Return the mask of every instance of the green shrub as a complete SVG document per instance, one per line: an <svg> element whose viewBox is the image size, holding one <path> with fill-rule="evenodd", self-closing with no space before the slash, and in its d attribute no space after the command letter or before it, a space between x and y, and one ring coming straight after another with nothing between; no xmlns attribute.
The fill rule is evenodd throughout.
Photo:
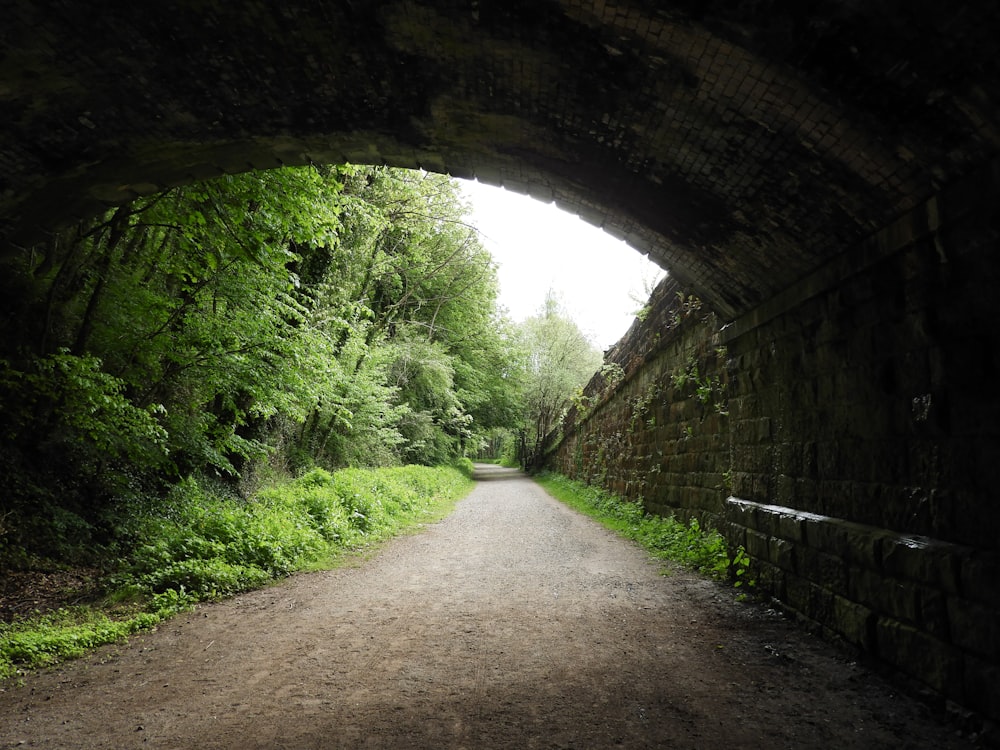
<svg viewBox="0 0 1000 750"><path fill-rule="evenodd" d="M350 469L332 473L314 468L296 480L269 487L250 500L227 496L192 478L177 485L156 517L148 517L129 531L140 540L126 569L113 577L107 607L132 609L114 619L99 609L79 607L0 626L0 679L15 674L19 668L31 668L78 656L98 645L118 640L203 600L214 599L252 589L291 572L323 563L354 544L385 538L451 505L474 486L465 468L412 466L370 470Z"/></svg>
<svg viewBox="0 0 1000 750"><path fill-rule="evenodd" d="M314 468L296 480L267 488L248 501L211 493L193 479L179 485L168 502L169 511L145 524L143 545L131 569L133 579L150 591L165 591L173 585L182 586L191 597L213 597L256 585L261 571L269 577L277 577L307 567L357 543L381 538L420 518L426 512L467 492L473 484L462 468L411 466L376 469L346 469L333 473Z"/></svg>
<svg viewBox="0 0 1000 750"><path fill-rule="evenodd" d="M268 571L253 565L235 565L218 558L192 559L175 562L144 576L140 580L141 584L154 593L161 594L170 590L175 590L182 594L188 592L199 599L212 599L245 591L262 585L273 577Z"/></svg>
<svg viewBox="0 0 1000 750"><path fill-rule="evenodd" d="M456 468L464 474L467 478L472 478L474 471L474 465L472 460L466 457L463 457L456 462Z"/></svg>
<svg viewBox="0 0 1000 750"><path fill-rule="evenodd" d="M87 651L104 644L118 641L140 630L151 627L162 619L157 614L144 612L122 620L113 620L103 613L84 607L73 607L63 609L25 621L4 624L0 622L0 679L12 676L21 668L35 668L84 655Z"/></svg>

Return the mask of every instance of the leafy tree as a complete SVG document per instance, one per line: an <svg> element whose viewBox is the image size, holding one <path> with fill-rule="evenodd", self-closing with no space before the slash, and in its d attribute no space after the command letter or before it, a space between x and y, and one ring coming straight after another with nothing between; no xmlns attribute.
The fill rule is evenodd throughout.
<svg viewBox="0 0 1000 750"><path fill-rule="evenodd" d="M367 330L366 343L388 347L390 380L409 410L399 423L405 439L401 455L405 460L433 464L478 445L485 433L499 423L509 424L516 416L515 397L503 379L510 370L509 324L497 312L496 268L474 229L463 220L468 208L461 202L456 184L443 176L370 167L357 173L345 190L345 236L356 237L364 272L356 281L354 296L371 311L372 324Z"/></svg>
<svg viewBox="0 0 1000 750"><path fill-rule="evenodd" d="M262 471L309 467L443 461L476 448L490 431L511 424L518 415L518 359L509 325L496 309L496 268L465 218L456 184L444 177L384 168L349 166L289 169L224 177L143 198L58 234L25 254L0 277L5 309L0 347L0 466L9 478L0 516L20 518L7 542L24 546L34 538L29 516L54 529L56 516L82 531L99 529L108 542L122 518L147 509L174 484L190 474L213 475L231 483L245 483Z"/></svg>
<svg viewBox="0 0 1000 750"><path fill-rule="evenodd" d="M311 301L296 288L294 244L309 241L311 248L334 249L338 235L337 171L285 170L226 178L173 190L120 207L57 236L24 256L8 278L19 319L28 322L4 341L0 382L0 425L5 443L4 468L13 480L0 512L37 516L74 514L80 526L115 523L106 513L128 512L135 499L161 492L165 484L194 470L234 475L269 449L254 426L280 412L293 418L304 413L320 380L314 373L324 366L313 350L314 336L303 324ZM28 523L18 523L15 543L35 538Z"/></svg>
<svg viewBox="0 0 1000 750"><path fill-rule="evenodd" d="M546 439L557 426L565 413L575 392L584 385L601 366L603 359L602 353L596 349L562 308L557 297L550 290L538 313L522 323L521 332L527 357L523 402L524 440L522 463L529 465L541 455Z"/></svg>

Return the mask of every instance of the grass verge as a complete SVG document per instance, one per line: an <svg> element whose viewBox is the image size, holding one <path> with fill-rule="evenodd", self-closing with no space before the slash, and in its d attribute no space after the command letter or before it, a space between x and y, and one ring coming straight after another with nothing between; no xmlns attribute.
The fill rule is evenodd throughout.
<svg viewBox="0 0 1000 750"><path fill-rule="evenodd" d="M670 560L719 580L734 580L734 586L755 585L747 573L749 562L744 549L740 547L731 554L724 537L716 530L701 527L696 518L685 524L673 517L656 516L646 513L640 504L627 501L601 489L572 480L562 475L545 471L533 477L553 497L596 520L622 536L638 543L656 558Z"/></svg>
<svg viewBox="0 0 1000 750"><path fill-rule="evenodd" d="M177 486L159 515L141 520L132 531L137 540L131 556L108 582L109 595L98 604L70 607L0 625L0 679L15 677L27 670L78 657L97 647L149 628L200 601L213 600L258 587L296 571L329 568L344 556L444 516L473 488L471 461L452 467L409 466L378 469L347 469L332 473L316 468L295 480L265 489L249 500L217 495L193 479Z"/></svg>

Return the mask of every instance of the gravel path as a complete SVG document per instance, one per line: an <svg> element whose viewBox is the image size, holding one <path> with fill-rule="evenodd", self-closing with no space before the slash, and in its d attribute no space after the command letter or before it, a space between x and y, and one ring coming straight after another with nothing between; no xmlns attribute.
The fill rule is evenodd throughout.
<svg viewBox="0 0 1000 750"><path fill-rule="evenodd" d="M514 471L479 465L479 485L451 516L415 535L395 539L372 558L334 571L296 576L279 585L195 610L123 645L27 679L25 685L0 692L0 746L59 748L588 748L964 748L970 745L927 715L927 710L838 653L760 607L735 603L733 592L681 571L667 575L640 550L548 497L538 486Z"/></svg>

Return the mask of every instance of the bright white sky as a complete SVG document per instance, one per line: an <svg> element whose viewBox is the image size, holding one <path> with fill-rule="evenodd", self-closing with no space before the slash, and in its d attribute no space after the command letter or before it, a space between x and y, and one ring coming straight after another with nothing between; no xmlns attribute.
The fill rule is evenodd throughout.
<svg viewBox="0 0 1000 750"><path fill-rule="evenodd" d="M518 322L537 313L549 289L555 290L563 307L586 335L601 349L609 348L627 331L642 303L634 301L630 295L645 301L645 289L661 278L664 272L634 249L569 213L525 196L476 182L460 180L463 191L473 208L472 222L480 231L483 242L499 266L500 304L507 308L512 319Z"/></svg>

